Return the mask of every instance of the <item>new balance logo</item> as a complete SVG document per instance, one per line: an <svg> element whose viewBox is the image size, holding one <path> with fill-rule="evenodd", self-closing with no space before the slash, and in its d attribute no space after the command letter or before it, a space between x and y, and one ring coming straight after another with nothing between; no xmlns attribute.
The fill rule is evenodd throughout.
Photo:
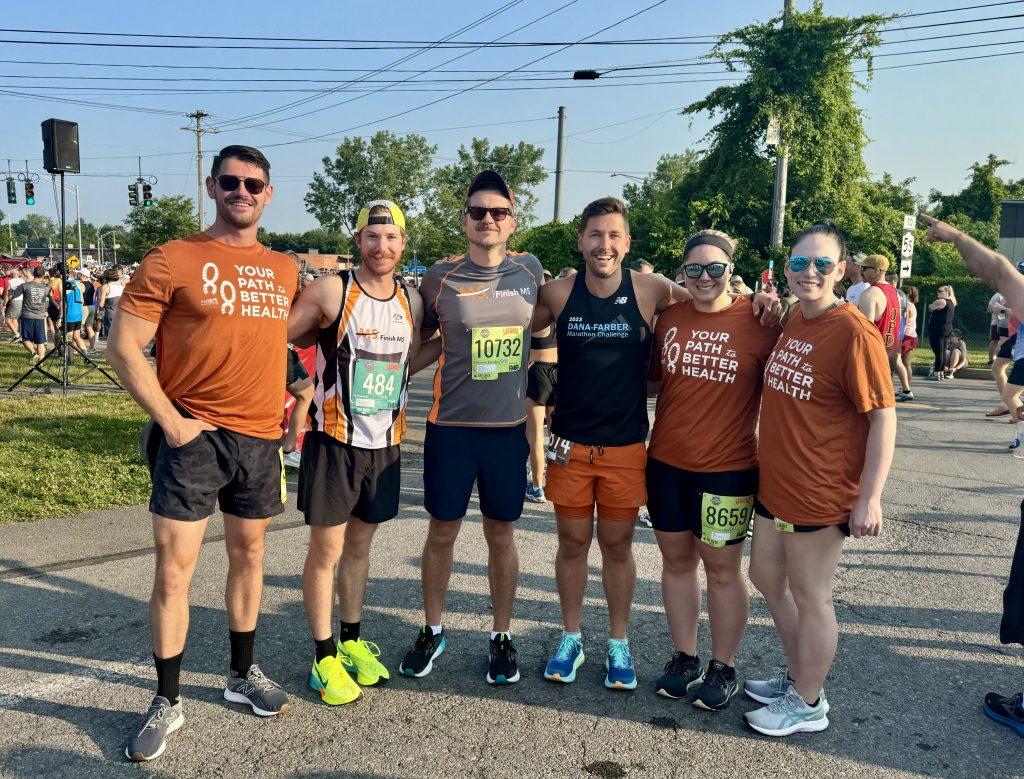
<svg viewBox="0 0 1024 779"><path fill-rule="evenodd" d="M626 304L628 301L628 296L622 296L615 299L614 304L619 305Z"/></svg>

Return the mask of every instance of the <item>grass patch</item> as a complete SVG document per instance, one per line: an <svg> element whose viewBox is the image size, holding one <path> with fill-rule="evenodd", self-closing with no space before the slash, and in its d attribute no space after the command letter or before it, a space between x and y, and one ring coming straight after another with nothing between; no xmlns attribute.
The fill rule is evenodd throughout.
<svg viewBox="0 0 1024 779"><path fill-rule="evenodd" d="M9 344L10 332L5 332L0 336L6 341L0 344L0 393L4 393L12 385L31 367L27 350L20 344ZM114 386L101 372L83 364L82 357L73 351L74 358L69 366L69 378L71 383L92 386ZM45 387L57 388L57 385L45 376L35 372L20 385L17 390ZM56 356L50 358L44 366L53 375L60 377L61 364ZM91 358L113 375L113 371L101 356ZM51 343L48 348L53 348Z"/></svg>
<svg viewBox="0 0 1024 779"><path fill-rule="evenodd" d="M149 472L137 451L137 436L147 417L141 408L125 393L82 393L63 398L59 395L8 396L0 391L0 508L0 523L28 521L42 518L68 516L92 510L140 504L147 500L149 492Z"/></svg>

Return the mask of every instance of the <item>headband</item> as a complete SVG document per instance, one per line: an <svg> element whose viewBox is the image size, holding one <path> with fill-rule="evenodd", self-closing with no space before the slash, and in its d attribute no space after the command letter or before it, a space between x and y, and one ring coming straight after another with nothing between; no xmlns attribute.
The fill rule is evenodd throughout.
<svg viewBox="0 0 1024 779"><path fill-rule="evenodd" d="M703 234L692 237L688 240L684 248L683 259L685 260L688 253L693 249L702 245L708 245L716 247L722 250L731 261L734 251L733 245L725 238L721 236L710 234Z"/></svg>

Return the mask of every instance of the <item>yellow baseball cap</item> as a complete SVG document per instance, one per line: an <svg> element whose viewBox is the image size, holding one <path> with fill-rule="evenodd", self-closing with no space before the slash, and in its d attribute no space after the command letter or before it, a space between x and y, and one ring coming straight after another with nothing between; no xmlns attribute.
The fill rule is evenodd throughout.
<svg viewBox="0 0 1024 779"><path fill-rule="evenodd" d="M368 203L360 210L357 220L355 232L359 232L365 227L371 224L394 224L404 231L407 227L403 211L391 200L375 200ZM387 208L390 215L381 214L370 216L370 211L379 206Z"/></svg>
<svg viewBox="0 0 1024 779"><path fill-rule="evenodd" d="M862 267L877 269L883 271L887 271L889 267L889 260L884 255L876 254L872 254L857 260L856 264Z"/></svg>

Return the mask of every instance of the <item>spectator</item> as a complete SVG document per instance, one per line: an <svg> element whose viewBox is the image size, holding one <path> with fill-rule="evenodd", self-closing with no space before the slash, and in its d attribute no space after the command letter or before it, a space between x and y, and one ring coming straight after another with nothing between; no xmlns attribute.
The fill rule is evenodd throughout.
<svg viewBox="0 0 1024 779"><path fill-rule="evenodd" d="M640 259L634 262L631 267L633 270L639 273L654 273L654 268L653 264L646 260Z"/></svg>
<svg viewBox="0 0 1024 779"><path fill-rule="evenodd" d="M22 304L20 326L22 341L31 358L32 365L45 357L47 340L45 326L49 296L49 285L45 280L45 271L38 265L33 271L31 281L27 281L16 289L15 293L21 300Z"/></svg>
<svg viewBox="0 0 1024 779"><path fill-rule="evenodd" d="M869 283L864 280L861 262L866 259L866 255L862 253L852 255L853 262L846 262L846 276L850 281L850 285L846 291L845 296L846 300L851 304L856 305L860 296L868 287Z"/></svg>
<svg viewBox="0 0 1024 779"><path fill-rule="evenodd" d="M990 340L988 348L988 365L993 366L995 356L1003 343L1010 336L1007 317L1010 312L1001 293L997 292L991 297L988 307L988 311L991 315L990 326Z"/></svg>
<svg viewBox="0 0 1024 779"><path fill-rule="evenodd" d="M928 322L928 337L934 356L933 366L927 378L929 380L941 381L944 377L944 362L947 340L953 331L953 319L955 314L956 302L955 294L951 286L943 285L937 289L937 298L928 307L931 313Z"/></svg>
<svg viewBox="0 0 1024 779"><path fill-rule="evenodd" d="M919 341L917 329L917 305L919 298L919 289L915 286L908 286L905 290L907 301L904 332L901 342L901 353L900 358L906 372L906 385L912 393L911 381L913 373L912 368L912 352L917 348Z"/></svg>
<svg viewBox="0 0 1024 779"><path fill-rule="evenodd" d="M97 335L95 302L96 288L93 283L92 277L89 271L82 269L77 275L82 291L83 321L82 327L87 347L87 353L95 353L95 340Z"/></svg>
<svg viewBox="0 0 1024 779"><path fill-rule="evenodd" d="M738 295L749 295L753 293L753 290L746 285L742 277L738 274L733 274L730 279L729 283L731 292Z"/></svg>
<svg viewBox="0 0 1024 779"><path fill-rule="evenodd" d="M955 378L955 372L968 366L968 353L967 346L959 330L954 330L947 341L945 356L945 361L944 378L949 379Z"/></svg>
<svg viewBox="0 0 1024 779"><path fill-rule="evenodd" d="M577 273L578 272L576 268L567 266L562 268L559 273L558 278L566 278Z"/></svg>
<svg viewBox="0 0 1024 779"><path fill-rule="evenodd" d="M3 299L5 319L13 334L12 343L18 343L21 339L19 321L22 309L22 298L15 292L25 282L26 271L22 269L15 269L12 273Z"/></svg>
<svg viewBox="0 0 1024 779"><path fill-rule="evenodd" d="M121 279L121 270L115 267L108 270L104 277L104 282L100 289L97 304L97 319L102 314L102 334L105 338L110 330L112 321L124 289Z"/></svg>
<svg viewBox="0 0 1024 779"><path fill-rule="evenodd" d="M904 365L900 359L902 323L901 302L895 286L885 280L889 264L888 258L880 254L873 254L861 259L860 264L863 282L869 285L858 297L856 306L874 325L880 332L889 362L890 373L895 372L900 380L900 391L896 393L896 401L901 402L914 399L909 384Z"/></svg>

